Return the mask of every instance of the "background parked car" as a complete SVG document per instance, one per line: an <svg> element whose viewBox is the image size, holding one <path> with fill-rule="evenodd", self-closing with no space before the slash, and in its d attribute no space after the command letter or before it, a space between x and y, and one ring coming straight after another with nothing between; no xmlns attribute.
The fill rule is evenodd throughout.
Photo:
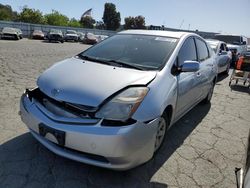
<svg viewBox="0 0 250 188"><path fill-rule="evenodd" d="M17 40L22 39L22 31L20 29L16 28L4 27L2 31L1 38L4 39L13 39Z"/></svg>
<svg viewBox="0 0 250 188"><path fill-rule="evenodd" d="M96 35L96 36L98 40L98 42L102 41L109 37L110 36L104 35Z"/></svg>
<svg viewBox="0 0 250 188"><path fill-rule="evenodd" d="M86 33L84 38L83 41L84 44L96 44L98 42L98 38L92 33Z"/></svg>
<svg viewBox="0 0 250 188"><path fill-rule="evenodd" d="M213 38L224 42L227 43L227 47L228 47L231 52L232 50L232 66L234 66L239 57L240 57L241 53L247 51L247 47L248 43L247 37L240 35L229 35L218 34Z"/></svg>
<svg viewBox="0 0 250 188"><path fill-rule="evenodd" d="M19 35L19 38L22 39L23 38L23 34L21 29L17 28L16 29Z"/></svg>
<svg viewBox="0 0 250 188"><path fill-rule="evenodd" d="M62 43L64 42L64 39L63 34L61 30L52 29L48 32L47 36L47 40L48 38L49 42L54 41L58 41Z"/></svg>
<svg viewBox="0 0 250 188"><path fill-rule="evenodd" d="M32 34L32 38L35 39L44 39L45 37L44 33L40 30L34 30Z"/></svg>
<svg viewBox="0 0 250 188"><path fill-rule="evenodd" d="M232 53L228 48L226 43L222 41L210 39L207 39L206 41L211 47L214 51L216 55L216 59L218 68L218 74L221 73L228 73L229 71L230 66L232 59Z"/></svg>
<svg viewBox="0 0 250 188"><path fill-rule="evenodd" d="M64 40L67 41L72 41L77 42L78 40L78 36L76 32L77 31L71 30L67 30L64 36Z"/></svg>
<svg viewBox="0 0 250 188"><path fill-rule="evenodd" d="M81 42L83 42L85 34L82 32L77 32L78 37L78 41Z"/></svg>

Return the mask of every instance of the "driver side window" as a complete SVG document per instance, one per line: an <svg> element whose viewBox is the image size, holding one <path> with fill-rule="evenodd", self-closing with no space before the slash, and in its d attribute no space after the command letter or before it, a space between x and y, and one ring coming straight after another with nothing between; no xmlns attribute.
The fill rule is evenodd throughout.
<svg viewBox="0 0 250 188"><path fill-rule="evenodd" d="M192 61L197 61L197 55L194 39L192 38L188 38L184 43L179 52L178 57L178 66L181 66L184 62L185 61L189 60Z"/></svg>

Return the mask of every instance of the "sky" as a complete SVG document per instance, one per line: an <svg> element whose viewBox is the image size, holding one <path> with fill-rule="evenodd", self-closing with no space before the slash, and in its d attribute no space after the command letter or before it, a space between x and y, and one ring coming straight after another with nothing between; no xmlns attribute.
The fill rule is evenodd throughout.
<svg viewBox="0 0 250 188"><path fill-rule="evenodd" d="M26 5L30 8L38 9L45 14L50 13L52 9L57 10L70 18L74 18L79 19L85 10L92 8L92 17L97 21L102 20L105 2L111 2L115 4L117 11L119 11L121 15L121 22L124 23L124 18L130 16L136 16L141 15L145 17L146 25L163 25L167 27L176 28L204 31L215 32L226 34L241 34L250 37L250 0L73 0L69 1L63 0L0 0L0 4L7 4L11 5L12 9L19 12L24 5Z"/></svg>

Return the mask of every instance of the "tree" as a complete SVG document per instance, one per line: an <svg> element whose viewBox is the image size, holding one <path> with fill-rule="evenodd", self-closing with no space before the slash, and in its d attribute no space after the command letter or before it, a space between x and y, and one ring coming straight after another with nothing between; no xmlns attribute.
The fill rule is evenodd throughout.
<svg viewBox="0 0 250 188"><path fill-rule="evenodd" d="M141 16L140 14L139 16L135 17L135 23L136 29L145 29L146 28L145 25L145 17Z"/></svg>
<svg viewBox="0 0 250 188"><path fill-rule="evenodd" d="M18 20L23 22L30 23L43 24L45 23L45 19L44 18L42 12L38 11L40 10L31 9L26 6L24 6L22 10L18 16Z"/></svg>
<svg viewBox="0 0 250 188"><path fill-rule="evenodd" d="M131 17L126 17L124 20L125 23L124 28L127 29L143 29L147 28L145 26L145 18L142 16L133 17L129 16Z"/></svg>
<svg viewBox="0 0 250 188"><path fill-rule="evenodd" d="M12 10L11 6L10 5L6 5L0 4L0 20L7 20L5 21L16 20L17 18L17 12L13 11Z"/></svg>
<svg viewBox="0 0 250 188"><path fill-rule="evenodd" d="M46 20L46 23L50 25L65 26L69 25L68 24L69 18L66 16L62 14L55 10L52 10L52 13L48 14L47 14L44 16Z"/></svg>
<svg viewBox="0 0 250 188"><path fill-rule="evenodd" d="M105 3L104 7L104 11L103 18L102 18L107 30L115 30L119 28L121 19L120 17L120 13L116 11L116 6L112 3Z"/></svg>
<svg viewBox="0 0 250 188"><path fill-rule="evenodd" d="M96 21L96 23L95 28L98 29L104 30L105 28L105 24L101 21Z"/></svg>
<svg viewBox="0 0 250 188"><path fill-rule="evenodd" d="M90 16L83 16L80 21L80 22L84 28L94 28L94 24L97 22Z"/></svg>
<svg viewBox="0 0 250 188"><path fill-rule="evenodd" d="M74 18L73 18L68 22L68 26L73 27L81 27L81 25L79 21Z"/></svg>
<svg viewBox="0 0 250 188"><path fill-rule="evenodd" d="M135 27L135 21L134 17L128 16L130 17L126 17L124 20L125 24L124 25L124 29L134 29Z"/></svg>

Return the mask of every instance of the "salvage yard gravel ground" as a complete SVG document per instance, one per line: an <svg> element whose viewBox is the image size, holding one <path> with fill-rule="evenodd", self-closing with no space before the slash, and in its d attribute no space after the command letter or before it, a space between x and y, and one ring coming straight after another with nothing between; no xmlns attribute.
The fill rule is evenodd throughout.
<svg viewBox="0 0 250 188"><path fill-rule="evenodd" d="M72 161L58 156L49 151L37 142L30 134L18 115L20 97L26 87L35 87L37 77L46 69L56 62L77 54L90 46L77 43L51 43L24 39L19 41L0 40L0 187L125 187L201 187L236 188L234 168L244 166L247 140L250 124L250 98L247 88L239 86L232 86L232 90L228 87L229 76L220 76L216 85L211 105L198 105L180 120L168 131L166 141L155 157L147 163L143 165L125 172L118 172L104 169Z"/></svg>

